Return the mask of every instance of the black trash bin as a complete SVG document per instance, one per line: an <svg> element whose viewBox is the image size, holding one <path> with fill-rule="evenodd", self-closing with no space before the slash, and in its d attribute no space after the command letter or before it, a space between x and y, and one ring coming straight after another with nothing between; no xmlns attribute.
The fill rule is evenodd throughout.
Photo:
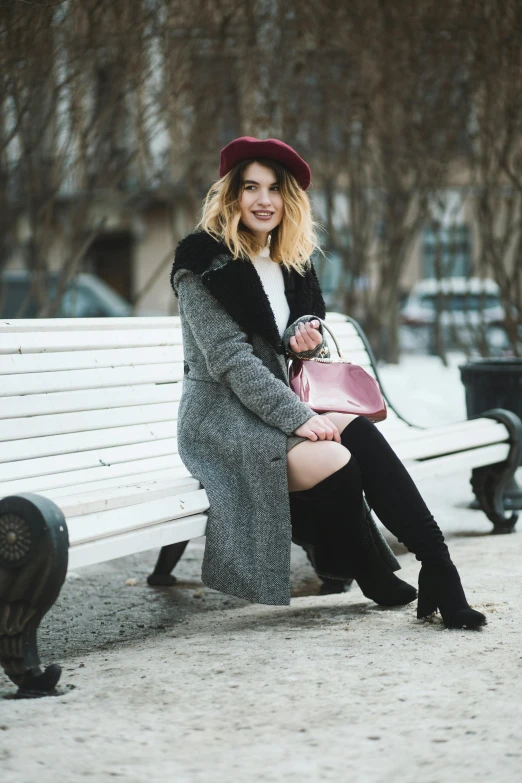
<svg viewBox="0 0 522 783"><path fill-rule="evenodd" d="M465 387L466 406L468 418L478 415L487 410L495 408L502 408L512 411L522 419L522 358L496 358L472 359L466 364L459 367L462 381ZM505 509L522 509L522 490L513 479L507 487L504 497ZM473 502L473 508L479 505Z"/></svg>

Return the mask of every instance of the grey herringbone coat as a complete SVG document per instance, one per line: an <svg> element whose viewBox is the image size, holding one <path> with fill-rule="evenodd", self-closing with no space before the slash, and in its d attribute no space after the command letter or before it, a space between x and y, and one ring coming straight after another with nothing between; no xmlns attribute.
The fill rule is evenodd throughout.
<svg viewBox="0 0 522 783"><path fill-rule="evenodd" d="M292 392L287 380L286 357L290 355L289 342L296 320L310 320L316 315L325 316L324 304L313 264L304 277L283 268L285 291L291 312L285 334L280 338L270 304L254 266L249 261L233 260L226 246L199 230L178 243L170 281L178 299L184 349L185 371L177 424L178 450L183 463L205 489L210 500L201 580L209 587L257 603L287 606L290 602L290 573L291 529L286 456L287 437L315 413ZM374 524L373 531L394 570L399 566ZM315 349L300 356L328 355L326 341Z"/></svg>

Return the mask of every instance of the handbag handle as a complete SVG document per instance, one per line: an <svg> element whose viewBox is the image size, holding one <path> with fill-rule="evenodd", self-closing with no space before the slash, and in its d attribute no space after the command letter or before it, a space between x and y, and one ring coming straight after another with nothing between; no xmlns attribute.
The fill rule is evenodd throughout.
<svg viewBox="0 0 522 783"><path fill-rule="evenodd" d="M338 342L335 336L330 328L323 319L318 316L314 316L315 319L319 321L322 325L324 329L325 327L333 339L334 342L339 356L342 360L344 358L339 346Z"/></svg>

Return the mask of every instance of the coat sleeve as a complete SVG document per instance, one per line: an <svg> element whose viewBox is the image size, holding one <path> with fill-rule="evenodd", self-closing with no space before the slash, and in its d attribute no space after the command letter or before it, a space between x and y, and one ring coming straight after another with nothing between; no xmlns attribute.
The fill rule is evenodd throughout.
<svg viewBox="0 0 522 783"><path fill-rule="evenodd" d="M313 320L317 316L311 315L303 315L287 327L281 339L284 345L286 354L288 358L296 357L299 358L330 358L331 354L329 348L328 343L325 337L322 324L318 325L322 338L322 342L318 344L315 348L307 351L295 352L290 348L290 339L295 333L295 328L299 323Z"/></svg>
<svg viewBox="0 0 522 783"><path fill-rule="evenodd" d="M252 346L238 324L207 289L197 275L189 270L183 270L183 274L178 274L175 283L181 311L191 330L195 340L204 357L209 374L216 381L224 384L234 392L243 404L271 426L281 429L286 435L290 435L300 426L316 414L306 403L302 402L290 388L273 374L253 352Z"/></svg>

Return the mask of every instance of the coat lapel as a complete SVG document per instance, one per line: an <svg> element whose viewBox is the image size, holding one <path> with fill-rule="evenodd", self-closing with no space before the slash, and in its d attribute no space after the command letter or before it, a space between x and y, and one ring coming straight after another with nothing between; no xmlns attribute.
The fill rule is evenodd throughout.
<svg viewBox="0 0 522 783"><path fill-rule="evenodd" d="M250 337L255 333L261 335L280 355L285 353L270 303L256 269L250 261L234 260L226 245L216 240L206 232L197 231L184 238L177 246L170 279L172 285L175 272L184 267L200 275L203 283L209 291L225 308L229 314ZM303 315L315 315L325 319L325 307L316 272L312 264L303 277L293 270L282 269L285 286L285 293L290 310L287 326Z"/></svg>

